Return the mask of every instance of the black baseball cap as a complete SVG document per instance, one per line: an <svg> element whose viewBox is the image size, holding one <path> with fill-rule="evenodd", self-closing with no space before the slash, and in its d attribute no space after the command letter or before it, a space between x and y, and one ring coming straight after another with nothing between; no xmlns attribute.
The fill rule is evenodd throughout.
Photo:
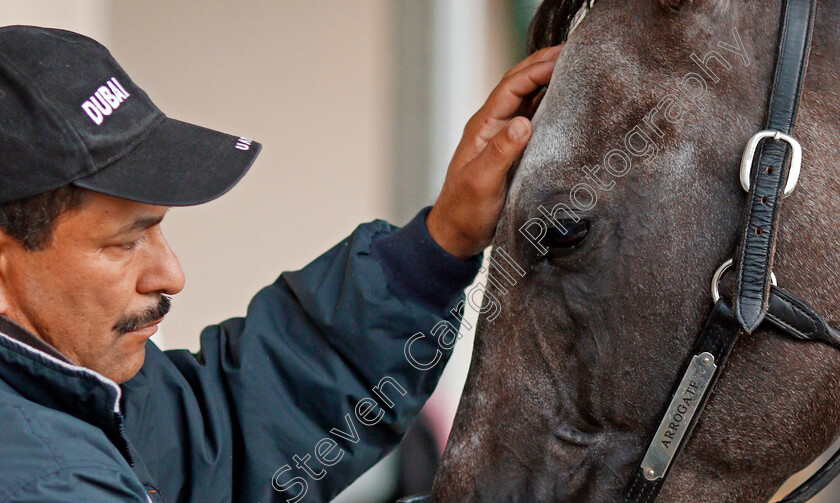
<svg viewBox="0 0 840 503"><path fill-rule="evenodd" d="M70 183L101 193L150 204L172 206L200 204L222 195L235 185L247 171L260 151L260 144L243 137L233 136L166 117L120 67L105 47L90 38L68 31L28 26L0 27L0 203L23 199Z"/></svg>

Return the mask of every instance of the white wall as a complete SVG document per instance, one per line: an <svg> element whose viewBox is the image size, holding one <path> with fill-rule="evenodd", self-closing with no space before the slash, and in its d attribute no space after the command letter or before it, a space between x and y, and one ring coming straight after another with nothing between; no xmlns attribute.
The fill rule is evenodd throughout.
<svg viewBox="0 0 840 503"><path fill-rule="evenodd" d="M0 26L13 25L33 25L65 29L87 35L107 45L110 40L110 3L106 0L0 0Z"/></svg>

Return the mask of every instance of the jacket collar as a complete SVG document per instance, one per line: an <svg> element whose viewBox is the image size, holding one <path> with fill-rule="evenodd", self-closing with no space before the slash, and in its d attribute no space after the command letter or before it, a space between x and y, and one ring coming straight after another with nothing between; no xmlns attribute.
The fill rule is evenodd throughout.
<svg viewBox="0 0 840 503"><path fill-rule="evenodd" d="M120 409L121 389L116 383L92 370L74 364L49 344L5 317L0 316L0 380L29 401L67 414L102 429L111 440L130 462L130 450L120 431L123 419Z"/></svg>
<svg viewBox="0 0 840 503"><path fill-rule="evenodd" d="M19 325L4 316L0 315L0 333L4 334L26 346L59 360L64 363L72 365L72 362L52 346L40 338L31 333Z"/></svg>

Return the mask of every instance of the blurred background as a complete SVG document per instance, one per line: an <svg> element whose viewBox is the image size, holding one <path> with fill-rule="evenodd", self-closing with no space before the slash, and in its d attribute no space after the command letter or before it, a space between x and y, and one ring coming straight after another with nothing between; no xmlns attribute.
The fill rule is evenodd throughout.
<svg viewBox="0 0 840 503"><path fill-rule="evenodd" d="M160 347L198 349L199 332L205 325L244 314L251 296L285 270L297 270L349 234L359 223L381 218L402 226L421 208L434 202L466 120L478 109L507 68L524 56L524 34L538 0L143 0L0 0L0 25L29 24L61 28L83 33L105 44L132 78L168 116L261 141L264 150L250 172L229 194L207 205L171 210L164 223L166 235L181 261L188 282L154 340ZM424 411L425 430L416 431L406 445L345 491L336 501L354 503L391 501L401 492L413 492L410 479L420 483L445 443L467 372L473 335L465 332L437 390ZM837 501L837 496L818 500Z"/></svg>

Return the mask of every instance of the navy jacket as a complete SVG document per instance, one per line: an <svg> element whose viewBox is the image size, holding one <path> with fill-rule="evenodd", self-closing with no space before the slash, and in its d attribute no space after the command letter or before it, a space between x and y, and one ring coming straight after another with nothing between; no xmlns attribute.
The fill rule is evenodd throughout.
<svg viewBox="0 0 840 503"><path fill-rule="evenodd" d="M428 207L401 230L381 220L360 226L347 238L300 271L285 273L254 297L245 316L203 329L199 354L179 350L163 352L149 341L144 365L137 376L120 386L89 370L73 365L53 348L0 316L0 502L221 502L328 501L395 446L436 385L458 326L456 304L479 268L480 255L463 262L445 252L430 238L425 223Z"/></svg>

